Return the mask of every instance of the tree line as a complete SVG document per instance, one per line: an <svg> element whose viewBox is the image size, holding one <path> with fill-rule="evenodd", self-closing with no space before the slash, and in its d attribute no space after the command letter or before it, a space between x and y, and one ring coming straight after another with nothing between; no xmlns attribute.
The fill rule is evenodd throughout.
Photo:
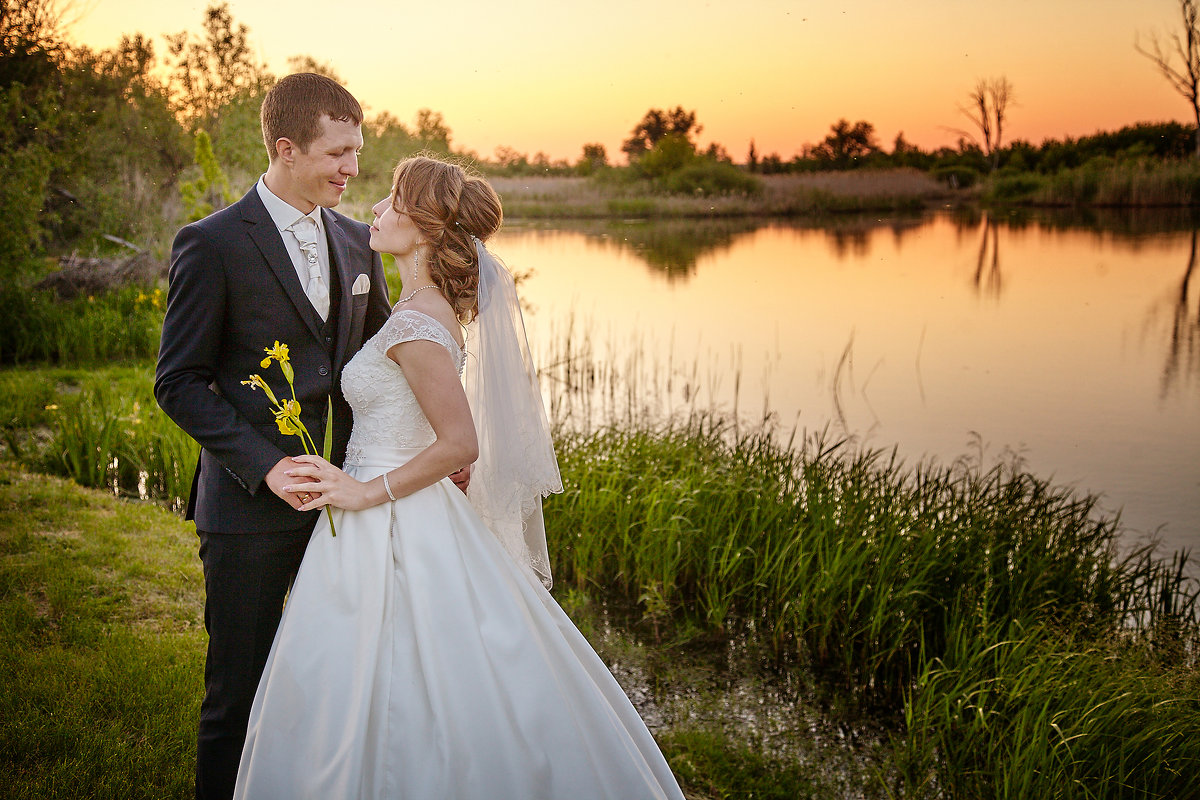
<svg viewBox="0 0 1200 800"><path fill-rule="evenodd" d="M162 247L181 220L200 215L229 201L230 186L242 187L266 167L258 119L260 100L275 78L249 47L247 28L235 20L226 1L207 7L199 31L168 35L163 50L141 34L126 35L113 49L94 50L65 41L59 0L0 0L0 165L7 179L0 183L0 208L5 208L5 224L0 227L0 263L18 271L38 268L40 253L100 250L115 241ZM651 108L634 124L618 155L626 164L614 164L602 143L584 143L576 160L552 159L540 152L531 156L501 145L489 157L455 147L450 126L439 112L422 108L409 124L384 111L366 121L360 181L385 187L392 167L402 156L424 150L456 155L487 173L505 175L583 175L602 182L637 184L649 190L701 194L757 191L761 175L824 170L907 167L927 171L955 186L965 186L994 171L1053 172L1102 160L1186 158L1194 148L1197 127L1172 122L1135 124L1114 132L1042 142L1003 141L1013 88L1005 78L980 81L961 110L972 121L955 146L924 150L898 134L888 147L881 144L870 121L836 120L821 141L801 146L791 157L759 152L753 140L736 156L718 142L702 147L696 141L703 128L695 110ZM316 71L338 78L332 67L301 55L289 60L290 71ZM1200 54L1188 41L1177 40L1181 54ZM1171 53L1160 48L1146 52L1166 64ZM1200 77L1200 55L1194 55L1196 74ZM1188 9L1194 10L1194 0L1179 0Z"/></svg>

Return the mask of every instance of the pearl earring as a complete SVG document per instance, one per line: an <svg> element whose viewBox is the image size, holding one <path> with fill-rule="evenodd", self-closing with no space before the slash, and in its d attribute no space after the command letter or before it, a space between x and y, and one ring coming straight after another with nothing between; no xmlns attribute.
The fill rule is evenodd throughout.
<svg viewBox="0 0 1200 800"><path fill-rule="evenodd" d="M412 279L414 283L417 281L420 264L420 256L418 250L414 250L413 257Z"/></svg>

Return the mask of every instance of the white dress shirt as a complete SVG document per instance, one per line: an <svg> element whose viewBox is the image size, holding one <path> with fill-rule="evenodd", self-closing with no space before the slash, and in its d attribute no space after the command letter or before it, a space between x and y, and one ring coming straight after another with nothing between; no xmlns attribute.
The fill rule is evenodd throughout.
<svg viewBox="0 0 1200 800"><path fill-rule="evenodd" d="M256 184L258 193L280 234L296 272L302 289L307 289L309 281L309 270L297 239L289 227L303 216L308 216L316 223L318 232L317 243L322 279L327 287L331 287L329 250L320 206L315 207L310 213L306 215L274 194L266 185L264 174Z"/></svg>

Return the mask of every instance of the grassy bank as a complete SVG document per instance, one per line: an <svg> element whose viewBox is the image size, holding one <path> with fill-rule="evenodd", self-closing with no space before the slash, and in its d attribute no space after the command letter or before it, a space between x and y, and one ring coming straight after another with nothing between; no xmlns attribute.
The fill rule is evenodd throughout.
<svg viewBox="0 0 1200 800"><path fill-rule="evenodd" d="M200 620L202 586L193 538L175 515L150 505L126 503L54 478L22 471L8 464L0 466L0 677L4 690L0 695L0 795L9 798L123 797L154 798L191 796L195 724L201 691L203 636Z"/></svg>
<svg viewBox="0 0 1200 800"><path fill-rule="evenodd" d="M160 410L152 395L153 367L145 363L99 370L67 367L0 370L0 428L9 454L30 469L66 477L85 487L102 488L127 496L156 500L178 508L187 497L199 447Z"/></svg>
<svg viewBox="0 0 1200 800"><path fill-rule="evenodd" d="M1118 559L1116 523L1095 516L1093 503L1006 465L901 465L884 453L845 452L841 444L814 438L795 449L781 446L765 430L739 434L703 417L659 430L626 426L567 437L558 450L569 488L561 500L546 503L559 581L634 599L666 638L750 632L769 646L778 662L809 672L832 696L895 722L905 743L896 756L906 796L936 796L934 785L957 797L1186 797L1200 768L1200 674L1197 670L1197 584L1183 577L1183 556L1160 562L1148 547Z"/></svg>
<svg viewBox="0 0 1200 800"><path fill-rule="evenodd" d="M758 176L759 191L718 194L667 194L645 182L560 176L494 177L490 179L503 200L508 219L605 218L609 219L746 217L817 218L849 213L913 211L951 205L971 204L1093 208L1168 208L1200 205L1200 165L1194 161L1120 161L1098 158L1086 164L1049 173L1004 169L969 188L953 189L931 174L914 169L832 171ZM350 200L345 204L352 215L369 220L369 202Z"/></svg>
<svg viewBox="0 0 1200 800"><path fill-rule="evenodd" d="M1200 767L1200 681L1196 613L1198 588L1181 557L1161 559L1148 546L1121 557L1117 523L1096 515L1092 498L1078 497L1007 464L902 465L886 453L854 451L842 443L818 438L786 444L771 429L733 429L719 418L696 414L670 426L631 419L616 427L560 433L558 446L567 492L545 503L559 597L576 614L612 603L623 610L616 627L636 632L650 648L620 638L609 645L610 662L642 662L643 684L694 697L695 674L679 666L722 653L753 674L764 658L771 673L808 687L844 721L869 717L884 723L873 766L856 773L856 792L878 794L883 783L906 797L955 796L1184 797ZM148 422L149 368L132 367L101 371L39 370L2 373L10 451L27 464L120 490L124 460L140 457L180 476L184 489L194 450L181 449L179 432ZM769 747L752 736L732 736L714 712L698 727L695 708L683 706L661 732L671 756L712 797L759 774L791 775L791 796L830 783L802 766L830 755L813 753L800 726ZM54 597L61 570L47 567L36 581L5 576L5 595L26 612L5 611L14 626L12 658L40 658L39 598ZM25 534L5 570L48 562L37 548L52 545L72 554L74 538ZM25 498L11 504L12 519L37 506L127 508L125 502ZM103 583L67 576L69 590L104 599ZM804 699L793 694L775 700L786 718L803 717ZM127 594L81 613L103 616L136 599ZM142 494L170 499L166 484L141 477ZM179 523L180 557L194 563L187 527ZM64 556L73 568L99 564L101 556ZM36 526L56 525L53 510L33 511ZM117 630L109 622L91 622L82 630ZM56 421L69 402L71 406L72 426ZM122 561L120 547L113 545L102 558ZM131 587L114 563L115 586ZM122 521L125 536L143 523ZM609 624L591 623L602 639Z"/></svg>
<svg viewBox="0 0 1200 800"><path fill-rule="evenodd" d="M202 585L193 527L155 505L129 502L0 461L0 681L0 796L17 800L68 798L191 798L196 722L202 689ZM835 736L799 745L805 760L791 746L763 746L759 729L724 717L739 708L738 717L760 714L753 686L739 669L740 694L732 697L723 678L713 678L712 656L698 657L668 646L642 646L633 635L614 628L598 604L576 593L562 593L563 603L634 696L691 798L752 797L781 800L829 797L849 785L853 794L883 797L874 777Z"/></svg>

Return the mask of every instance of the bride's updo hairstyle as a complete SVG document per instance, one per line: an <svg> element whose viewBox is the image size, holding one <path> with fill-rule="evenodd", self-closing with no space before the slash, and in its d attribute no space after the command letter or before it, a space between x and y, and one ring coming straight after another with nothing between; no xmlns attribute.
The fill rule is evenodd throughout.
<svg viewBox="0 0 1200 800"><path fill-rule="evenodd" d="M486 242L500 227L503 216L499 196L481 176L468 173L462 166L426 156L414 156L400 162L394 172L391 202L396 211L407 215L429 244L429 269L432 280L452 305L457 316L464 324L471 321L477 314L476 296L479 278L477 257L472 236Z"/></svg>

